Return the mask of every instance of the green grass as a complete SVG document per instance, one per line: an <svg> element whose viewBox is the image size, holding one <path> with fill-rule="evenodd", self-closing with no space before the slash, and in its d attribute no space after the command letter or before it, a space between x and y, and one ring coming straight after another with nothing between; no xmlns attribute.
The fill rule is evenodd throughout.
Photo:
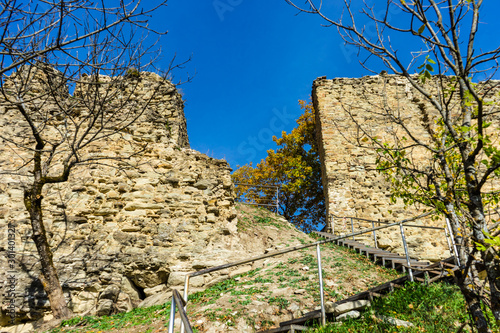
<svg viewBox="0 0 500 333"><path fill-rule="evenodd" d="M150 325L154 319L160 318L164 318L168 319L170 312L170 302L164 304L147 308L136 308L129 312L125 313L120 313L115 315L98 317L93 316L75 317L69 320L61 322L60 328L51 329L49 333L67 332L80 332L84 329L85 332L90 332L107 331L113 329L117 329L141 325ZM85 328L68 330L64 329L65 327L76 326L85 326Z"/></svg>
<svg viewBox="0 0 500 333"><path fill-rule="evenodd" d="M276 296L278 297L271 297L268 299L268 303L271 305L277 305L280 309L284 309L287 308L290 302L285 298L280 296Z"/></svg>
<svg viewBox="0 0 500 333"><path fill-rule="evenodd" d="M98 317L94 316L76 317L62 322L59 328L52 329L49 333L72 332L70 333L83 332L104 332L113 329L117 329L141 325L149 325L155 320L165 320L165 326L168 326L168 319L170 312L170 302L164 304L147 308L136 308L129 312L125 313L120 313L115 315ZM233 278L221 282L203 291L189 295L189 299L190 303L203 305L212 304L224 293L230 292L233 295L247 295L260 294L264 292L265 288L259 289L253 287L241 291L234 288L238 285L237 279ZM229 321L234 318L229 313L230 309L216 309L216 311L207 312L208 318L216 320L224 320ZM259 268L237 276L240 277L253 277L261 270ZM250 284L255 283L252 281L248 281L242 284ZM80 326L79 328L69 329L67 327ZM260 282L265 279L257 277ZM243 304L248 304L248 302L243 302Z"/></svg>
<svg viewBox="0 0 500 333"><path fill-rule="evenodd" d="M221 297L221 294L227 293L231 293L231 295L251 295L255 294L262 293L263 290L252 287L241 291L236 289L237 286L253 284L256 281L248 281L244 283L241 283L236 280L237 277L253 277L262 269L259 268L240 275L236 277L228 279L218 283L203 291L197 292L188 296L188 301L194 304L199 304L203 305L215 303L216 300ZM257 277L257 282L267 282L267 280L261 277Z"/></svg>
<svg viewBox="0 0 500 333"><path fill-rule="evenodd" d="M362 333L383 332L456 332L462 324L468 320L468 316L465 310L465 303L461 294L457 287L444 283L439 283L428 285L423 285L416 283L411 283L382 298L374 300L371 309L364 312L361 319L350 320L339 326L331 324L324 327L310 330L311 333L350 332ZM376 318L374 314L412 322L414 326L409 328L405 327L397 327Z"/></svg>
<svg viewBox="0 0 500 333"><path fill-rule="evenodd" d="M276 215L265 208L261 207L256 207L253 213L250 217L248 216L243 216L238 219L238 224L237 226L239 231L244 231L250 229L255 228L255 225L269 226L273 226L279 229L294 229L295 227L291 225L287 222L285 222L276 218Z"/></svg>

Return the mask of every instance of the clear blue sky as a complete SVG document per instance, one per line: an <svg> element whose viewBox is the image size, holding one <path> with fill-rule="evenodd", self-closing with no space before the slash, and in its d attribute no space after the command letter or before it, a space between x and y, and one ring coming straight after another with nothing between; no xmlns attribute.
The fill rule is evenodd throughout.
<svg viewBox="0 0 500 333"><path fill-rule="evenodd" d="M226 159L233 169L249 162L257 163L266 156L266 150L276 148L271 135L280 136L282 130L290 131L295 125L295 121L301 113L297 100L309 98L313 80L319 76L336 77L358 77L370 74L359 65L353 50L345 47L335 28L320 26L323 22L316 16L300 14L283 0L212 0L206 1L168 0L168 7L158 11L151 21L153 27L169 30L169 34L161 39L165 66L174 52L179 60L193 56L192 61L182 70L175 73L177 79L185 78L186 74L195 75L192 82L181 86L185 101L185 111L191 147L212 157ZM498 17L500 6L495 0L489 0L482 17L483 25L479 42L490 48L500 45ZM380 64L375 64L373 69L380 71L384 69ZM396 12L394 19L399 19ZM330 1L335 4L340 1Z"/></svg>

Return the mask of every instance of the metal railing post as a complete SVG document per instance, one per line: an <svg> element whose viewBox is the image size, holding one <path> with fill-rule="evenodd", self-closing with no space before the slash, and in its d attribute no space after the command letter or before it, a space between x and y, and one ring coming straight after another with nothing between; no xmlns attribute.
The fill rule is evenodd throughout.
<svg viewBox="0 0 500 333"><path fill-rule="evenodd" d="M410 277L410 281L412 282L414 281L413 274L411 267L411 264L408 250L405 236L404 231L403 225L401 222L399 223L404 249L407 263L408 267L408 272Z"/></svg>
<svg viewBox="0 0 500 333"><path fill-rule="evenodd" d="M353 218L350 218L351 222L351 230L353 234L354 232ZM355 240L354 234L352 237L352 240Z"/></svg>
<svg viewBox="0 0 500 333"><path fill-rule="evenodd" d="M279 210L278 212L279 206L279 187L277 187L276 190L276 214L279 214Z"/></svg>
<svg viewBox="0 0 500 333"><path fill-rule="evenodd" d="M188 296L189 282L190 276L188 273L185 277L185 281L183 295L184 300L186 303L186 305L188 300ZM180 333L184 333L185 332L185 328L183 322L181 322L181 324ZM184 309L185 311L187 307L184 307Z"/></svg>
<svg viewBox="0 0 500 333"><path fill-rule="evenodd" d="M170 319L168 330L168 333L174 333L175 312L176 305L174 297L172 296L171 306Z"/></svg>
<svg viewBox="0 0 500 333"><path fill-rule="evenodd" d="M374 229L373 232L374 244L375 248L378 248L377 241L376 232ZM374 223L374 221L372 221L372 228L375 228Z"/></svg>
<svg viewBox="0 0 500 333"><path fill-rule="evenodd" d="M446 227L444 229L443 227L445 234L445 236L447 243L450 254L450 256L454 256L454 255L451 243L449 237L450 237L448 231Z"/></svg>
<svg viewBox="0 0 500 333"><path fill-rule="evenodd" d="M457 265L458 266L460 266L460 260L455 240L454 234L449 221L448 218L445 218L449 234L451 239L455 257Z"/></svg>
<svg viewBox="0 0 500 333"><path fill-rule="evenodd" d="M176 304L178 304L178 309L179 315L181 319L181 322L185 328L185 330L189 333L193 333L193 330L190 323L185 310L184 309L187 304L176 289L174 289L173 292L173 297L175 301Z"/></svg>
<svg viewBox="0 0 500 333"><path fill-rule="evenodd" d="M321 314L322 326L326 325L326 316L324 302L324 294L323 283L322 272L321 257L321 253L320 246L321 245L317 244L317 256L318 268L319 282L320 292L321 310Z"/></svg>

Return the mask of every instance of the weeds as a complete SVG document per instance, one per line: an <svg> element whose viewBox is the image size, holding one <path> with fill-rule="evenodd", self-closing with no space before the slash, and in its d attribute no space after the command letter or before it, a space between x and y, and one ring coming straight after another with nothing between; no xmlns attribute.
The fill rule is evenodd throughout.
<svg viewBox="0 0 500 333"><path fill-rule="evenodd" d="M59 328L52 329L50 333L67 332L64 327L79 326L86 326L86 328L95 329L98 331L108 331L112 329L117 329L141 325L147 325L151 324L153 320L160 318L161 319L167 318L170 312L170 302L164 304L147 308L136 308L129 312L116 314L111 316L94 317L89 316L81 317L75 317L62 322ZM71 331L76 332L76 329Z"/></svg>
<svg viewBox="0 0 500 333"><path fill-rule="evenodd" d="M411 283L385 297L373 300L371 309L363 314L362 318L354 320L349 320L339 326L331 324L324 327L307 331L313 333L324 333L337 332L341 333L396 332L456 332L468 319L465 309L465 303L457 287L444 283L439 283L428 285L423 285L416 283ZM413 324L413 327L394 326L381 318L389 317L407 321Z"/></svg>
<svg viewBox="0 0 500 333"><path fill-rule="evenodd" d="M281 296L276 296L278 297L271 297L268 299L268 303L271 305L276 305L278 306L280 310L287 308L290 302L285 298Z"/></svg>

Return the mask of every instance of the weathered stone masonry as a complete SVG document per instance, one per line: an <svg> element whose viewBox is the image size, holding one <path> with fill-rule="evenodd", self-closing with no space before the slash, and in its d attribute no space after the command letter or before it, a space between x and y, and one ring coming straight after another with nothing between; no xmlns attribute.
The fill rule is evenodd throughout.
<svg viewBox="0 0 500 333"><path fill-rule="evenodd" d="M383 142L391 142L393 135L401 136L401 130L388 121L383 111L390 109L400 113L404 116L411 131L424 140L430 136L424 126L426 118L437 117L433 107L416 91L404 77L389 75L377 75L358 78L339 78L328 80L323 76L313 82L312 96L316 115L316 120L322 165L322 176L328 216L352 216L374 220L389 221L393 222L417 215L418 211L412 208L405 208L402 202L390 203L389 185L375 169L376 154L374 150L362 148L364 135L359 130L358 124L371 135L379 137ZM435 260L449 255L443 232L407 228L411 255ZM401 240L398 227L393 230L378 232L378 246L402 253ZM350 230L350 220L333 219L332 229L337 233L344 233ZM415 222L442 227L445 222L426 219ZM500 121L497 115L490 120L494 123L489 130L494 131L499 127ZM423 152L415 151L416 158L423 162L429 157ZM361 237L364 242L373 245L372 234ZM498 86L489 94L498 101ZM371 223L359 225L356 221L356 229L371 227ZM497 82L483 84L484 88L495 86ZM498 184L490 183L487 188L498 188ZM432 80L429 84L429 89L434 90Z"/></svg>
<svg viewBox="0 0 500 333"><path fill-rule="evenodd" d="M184 273L216 264L221 264L232 258L231 246L237 223L233 199L233 187L228 163L189 149L182 99L175 86L153 73L141 73L140 80L132 78L122 80L121 88L124 94L132 94L131 105L141 109L147 99L149 104L139 119L125 131L91 145L87 153L111 156L127 156L134 150L132 143L148 143L144 152L125 161L110 162L113 166L92 165L75 167L68 182L45 187L43 204L44 218L60 279L72 310L77 313L103 314L128 311L148 297L148 304L163 303L165 298L153 299L157 294L182 285ZM40 282L38 255L31 239L31 228L28 215L23 204L24 183L30 180L29 172L21 167L18 175L0 173L0 325L9 325L8 307L11 297L7 295L9 269L7 264L8 222L15 226L15 271L16 286L15 309L18 322L40 318L50 307ZM0 99L0 129L6 137L29 138L29 129L15 108ZM26 152L6 142L0 142L0 171L12 170L22 165ZM192 288L200 287L219 277L214 275L192 279ZM84 93L77 87L73 96L66 92L69 104ZM49 112L58 108L48 101L42 107ZM73 110L84 115L87 109L82 105ZM159 93L153 96L151 90L160 83ZM34 84L33 89L40 91L45 87ZM103 76L100 83L110 79Z"/></svg>

